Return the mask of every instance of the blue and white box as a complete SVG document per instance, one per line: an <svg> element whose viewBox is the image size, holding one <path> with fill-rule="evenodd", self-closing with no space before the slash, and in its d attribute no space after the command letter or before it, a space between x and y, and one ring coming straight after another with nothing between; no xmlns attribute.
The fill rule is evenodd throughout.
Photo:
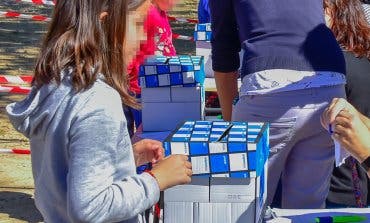
<svg viewBox="0 0 370 223"><path fill-rule="evenodd" d="M210 42L212 34L211 29L211 24L209 23L205 23L203 24L196 24L194 32L194 39L196 42L196 55L205 57L204 58L204 69L206 77L214 77L214 73L212 67L211 48L211 44Z"/></svg>
<svg viewBox="0 0 370 223"><path fill-rule="evenodd" d="M211 39L212 33L211 27L211 23L200 23L202 24L197 24L195 25L194 38L195 41L208 41L208 43Z"/></svg>
<svg viewBox="0 0 370 223"><path fill-rule="evenodd" d="M165 155L176 154L182 154L189 155L193 170L193 176L197 175L211 177L221 177L244 178L256 177L262 171L268 155L268 143L267 141L269 128L267 123L239 122L209 121L186 121L171 134L164 142Z"/></svg>
<svg viewBox="0 0 370 223"><path fill-rule="evenodd" d="M139 81L141 88L154 88L158 87L179 86L194 86L197 84L203 84L205 76L204 71L204 61L203 57L199 56L189 56L186 55L182 56L171 56L173 57L158 56L148 57L140 67L139 76Z"/></svg>
<svg viewBox="0 0 370 223"><path fill-rule="evenodd" d="M197 194L204 193L201 200L195 198L192 200L192 194L189 189L189 185L177 186L176 194L164 192L165 202L189 202L193 201L193 222L226 222L235 223L242 218L244 222L261 222L266 199L267 187L267 163L269 152L269 123L243 122L205 121L186 121L175 130L163 143L166 156L173 154L183 154L188 155L193 167L193 177L203 177L209 180L209 191L202 187L195 188L193 184L193 189ZM172 213L167 215L173 218L166 218L166 213L164 217L165 222L177 222L173 217L177 215ZM221 209L226 210L220 215L217 210ZM233 207L235 206L239 207L237 212ZM208 202L204 201L208 195Z"/></svg>
<svg viewBox="0 0 370 223"><path fill-rule="evenodd" d="M142 101L142 119L143 131L173 131L177 125L185 120L192 119L202 120L204 117L205 95L203 86L205 78L203 57L199 56L174 56L172 57L159 56L149 57L141 67L139 76L142 89L141 99Z"/></svg>

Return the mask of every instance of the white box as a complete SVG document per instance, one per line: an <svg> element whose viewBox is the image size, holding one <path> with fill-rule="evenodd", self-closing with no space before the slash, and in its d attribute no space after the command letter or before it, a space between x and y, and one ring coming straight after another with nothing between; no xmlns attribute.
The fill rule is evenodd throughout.
<svg viewBox="0 0 370 223"><path fill-rule="evenodd" d="M212 68L212 56L211 51L212 51L210 42L200 41L196 41L196 55L203 56L204 58L204 66L205 76L208 77L214 77L214 72Z"/></svg>
<svg viewBox="0 0 370 223"><path fill-rule="evenodd" d="M257 180L256 201L256 207L255 212L257 217L255 220L256 223L258 222L262 222L262 213L264 213L266 206L267 190L267 186L268 166L268 162L266 162L263 169L264 169L264 173L259 177L259 180ZM264 184L262 185L261 186L261 181ZM261 196L262 194L262 198Z"/></svg>
<svg viewBox="0 0 370 223"><path fill-rule="evenodd" d="M193 211L194 207L192 202L165 202L164 205L164 223L193 223L194 216Z"/></svg>
<svg viewBox="0 0 370 223"><path fill-rule="evenodd" d="M160 87L158 88L142 88L141 93L141 99L142 103L149 102L171 102L171 88L169 87Z"/></svg>
<svg viewBox="0 0 370 223"><path fill-rule="evenodd" d="M179 125L163 142L166 156L173 154L188 154L193 167L193 177L197 174L203 177L209 177L209 202L199 202L199 196L196 195L197 191L191 190L174 191L172 197L181 202L193 202L193 223L261 223L263 218L263 212L266 199L267 189L267 163L269 155L269 123L251 122L197 121L189 120ZM175 218L168 222L165 218L165 223L177 222ZM220 136L227 132L223 140L219 141ZM179 213L178 217L183 216L182 210L177 210ZM201 199L206 201L206 195ZM171 216L177 215L171 212Z"/></svg>
<svg viewBox="0 0 370 223"><path fill-rule="evenodd" d="M204 120L204 102L184 102L172 103L174 102L166 103L154 103L142 102L142 119L143 131L171 131L175 129L177 125L186 120Z"/></svg>
<svg viewBox="0 0 370 223"><path fill-rule="evenodd" d="M199 85L194 87L173 86L169 87L147 88L142 88L141 97L141 101L144 102L198 102L203 101L204 96L204 92L203 88Z"/></svg>
<svg viewBox="0 0 370 223"><path fill-rule="evenodd" d="M236 178L218 177L210 178L210 202L213 203L250 203L255 200L256 186L256 178Z"/></svg>
<svg viewBox="0 0 370 223"><path fill-rule="evenodd" d="M199 86L193 87L178 87L175 86L171 87L171 93L170 91L171 97L171 101L174 102L199 102L204 101L204 92L203 87Z"/></svg>
<svg viewBox="0 0 370 223"><path fill-rule="evenodd" d="M207 177L192 177L192 180L190 184L185 185L181 185L175 186L164 191L164 202L209 202L209 178Z"/></svg>
<svg viewBox="0 0 370 223"><path fill-rule="evenodd" d="M194 218L193 222L196 223L252 223L251 219L254 219L255 215L254 208L254 202L250 203L194 203L194 208L193 212Z"/></svg>

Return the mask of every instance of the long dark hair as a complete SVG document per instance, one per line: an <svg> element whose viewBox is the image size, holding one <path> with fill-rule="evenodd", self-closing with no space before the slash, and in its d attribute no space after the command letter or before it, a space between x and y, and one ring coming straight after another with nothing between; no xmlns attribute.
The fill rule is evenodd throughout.
<svg viewBox="0 0 370 223"><path fill-rule="evenodd" d="M360 0L324 0L324 8L328 10L331 21L331 29L336 37L339 44L346 50L353 53L358 57L366 57L370 60L370 26L366 20L365 15L362 8Z"/></svg>
<svg viewBox="0 0 370 223"><path fill-rule="evenodd" d="M137 107L136 100L128 93L128 82L126 73L124 49L124 44L126 33L127 0L57 0L55 6L52 20L38 59L36 65L33 85L40 87L51 82L60 83L62 71L70 67L74 69L72 79L73 86L76 91L80 91L90 88L95 81L99 73L104 74L106 83L118 91L124 104L133 107ZM105 18L101 19L99 15L103 12L109 13Z"/></svg>

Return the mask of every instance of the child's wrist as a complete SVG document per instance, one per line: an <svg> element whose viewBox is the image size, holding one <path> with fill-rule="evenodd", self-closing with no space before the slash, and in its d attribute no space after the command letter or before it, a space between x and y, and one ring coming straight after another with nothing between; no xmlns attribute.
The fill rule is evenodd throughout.
<svg viewBox="0 0 370 223"><path fill-rule="evenodd" d="M147 169L143 172L147 173L153 177L157 183L160 188L159 182L157 178L153 172L151 171L153 170Z"/></svg>

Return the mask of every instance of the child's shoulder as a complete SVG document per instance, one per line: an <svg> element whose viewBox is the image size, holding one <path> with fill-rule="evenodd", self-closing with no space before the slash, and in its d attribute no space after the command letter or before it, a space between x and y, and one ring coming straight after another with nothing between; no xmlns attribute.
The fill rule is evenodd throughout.
<svg viewBox="0 0 370 223"><path fill-rule="evenodd" d="M82 110L87 111L98 110L107 112L112 111L119 110L121 105L121 99L119 93L113 88L107 84L102 80L98 79L90 88L81 93L76 95L75 99L77 103Z"/></svg>
<svg viewBox="0 0 370 223"><path fill-rule="evenodd" d="M165 14L166 16L166 12L165 12L161 10L152 3L149 7L148 11L147 12L147 17L151 19L159 18L164 16Z"/></svg>

